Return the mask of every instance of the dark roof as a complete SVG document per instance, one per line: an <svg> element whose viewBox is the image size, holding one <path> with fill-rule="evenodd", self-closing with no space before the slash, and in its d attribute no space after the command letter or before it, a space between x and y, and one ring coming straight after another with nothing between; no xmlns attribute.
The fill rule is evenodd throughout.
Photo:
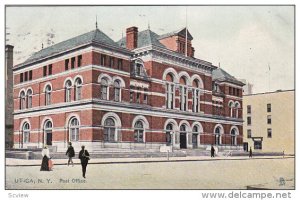
<svg viewBox="0 0 300 200"><path fill-rule="evenodd" d="M212 77L213 81L218 80L216 81L220 81L223 82L221 81L229 82L239 85L246 85L240 81L233 76L228 73L224 70L220 68L218 68L212 71Z"/></svg>
<svg viewBox="0 0 300 200"><path fill-rule="evenodd" d="M138 32L138 40L137 48L148 46L152 45L164 48L167 48L162 44L161 44L157 38L160 36L149 29L148 29L140 32ZM126 46L126 37L124 37L117 42L120 46L125 48Z"/></svg>
<svg viewBox="0 0 300 200"><path fill-rule="evenodd" d="M49 47L43 49L35 53L24 62L21 65L27 64L40 59L56 54L63 51L69 50L76 47L93 42L94 42L111 45L112 46L119 47L117 43L116 43L110 38L108 36L98 29L89 32L75 37L56 44Z"/></svg>
<svg viewBox="0 0 300 200"><path fill-rule="evenodd" d="M158 39L162 39L167 37L176 36L180 36L185 38L186 36L186 28L181 28L181 29L174 31L161 35L160 35ZM193 38L191 34L190 34L188 30L187 31L187 36L188 40L193 40Z"/></svg>

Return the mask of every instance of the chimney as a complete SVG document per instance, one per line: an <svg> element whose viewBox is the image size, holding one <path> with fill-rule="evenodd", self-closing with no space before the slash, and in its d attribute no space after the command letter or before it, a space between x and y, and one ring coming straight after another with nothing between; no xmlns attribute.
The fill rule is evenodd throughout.
<svg viewBox="0 0 300 200"><path fill-rule="evenodd" d="M131 27L126 29L126 48L131 50L137 48L138 32L138 28L136 27Z"/></svg>

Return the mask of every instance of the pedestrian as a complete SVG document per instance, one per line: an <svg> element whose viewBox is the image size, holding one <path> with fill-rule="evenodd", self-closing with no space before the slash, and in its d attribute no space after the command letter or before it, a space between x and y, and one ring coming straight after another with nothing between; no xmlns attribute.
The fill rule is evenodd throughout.
<svg viewBox="0 0 300 200"><path fill-rule="evenodd" d="M215 157L215 150L212 144L211 146L211 157Z"/></svg>
<svg viewBox="0 0 300 200"><path fill-rule="evenodd" d="M72 164L72 168L74 165L72 158L75 156L75 152L71 142L69 142L69 146L66 152L66 156L67 155L69 159L68 160L68 167L71 162Z"/></svg>
<svg viewBox="0 0 300 200"><path fill-rule="evenodd" d="M90 159L88 151L86 150L84 145L83 144L81 151L79 153L79 158L81 162L82 170L82 172L83 178L87 178L85 177L86 171L86 167L87 169L88 162Z"/></svg>
<svg viewBox="0 0 300 200"><path fill-rule="evenodd" d="M250 146L249 157L250 158L252 158L253 152L252 153L252 148Z"/></svg>
<svg viewBox="0 0 300 200"><path fill-rule="evenodd" d="M42 155L42 161L40 171L50 171L49 165L50 155L49 150L46 145L45 145L41 153Z"/></svg>

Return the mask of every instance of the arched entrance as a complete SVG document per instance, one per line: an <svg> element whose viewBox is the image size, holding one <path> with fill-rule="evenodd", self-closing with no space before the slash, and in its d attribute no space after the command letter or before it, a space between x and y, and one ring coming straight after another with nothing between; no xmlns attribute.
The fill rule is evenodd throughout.
<svg viewBox="0 0 300 200"><path fill-rule="evenodd" d="M184 124L180 126L180 148L182 149L186 149L187 147L187 133L186 124L185 126Z"/></svg>

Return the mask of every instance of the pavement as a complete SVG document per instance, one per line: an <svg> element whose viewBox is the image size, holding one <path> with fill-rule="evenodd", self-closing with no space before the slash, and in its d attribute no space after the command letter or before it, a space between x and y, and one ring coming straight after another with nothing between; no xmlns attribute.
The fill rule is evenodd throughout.
<svg viewBox="0 0 300 200"><path fill-rule="evenodd" d="M294 158L294 156L256 156L252 158L250 158L247 156L227 156L229 157L221 156L212 158L208 156L190 156L186 157L168 157L170 158L164 157L142 158L93 158L92 157L88 164L116 164L137 163L141 163L164 162L181 162L204 161L213 161L230 160L234 160L267 159L281 159ZM40 166L41 162L41 160L30 160L10 158L6 158L6 162L5 165L9 167L18 166ZM67 165L68 158L64 159L52 159L54 165ZM80 160L76 158L77 159L73 159L74 164L76 165L80 164Z"/></svg>

